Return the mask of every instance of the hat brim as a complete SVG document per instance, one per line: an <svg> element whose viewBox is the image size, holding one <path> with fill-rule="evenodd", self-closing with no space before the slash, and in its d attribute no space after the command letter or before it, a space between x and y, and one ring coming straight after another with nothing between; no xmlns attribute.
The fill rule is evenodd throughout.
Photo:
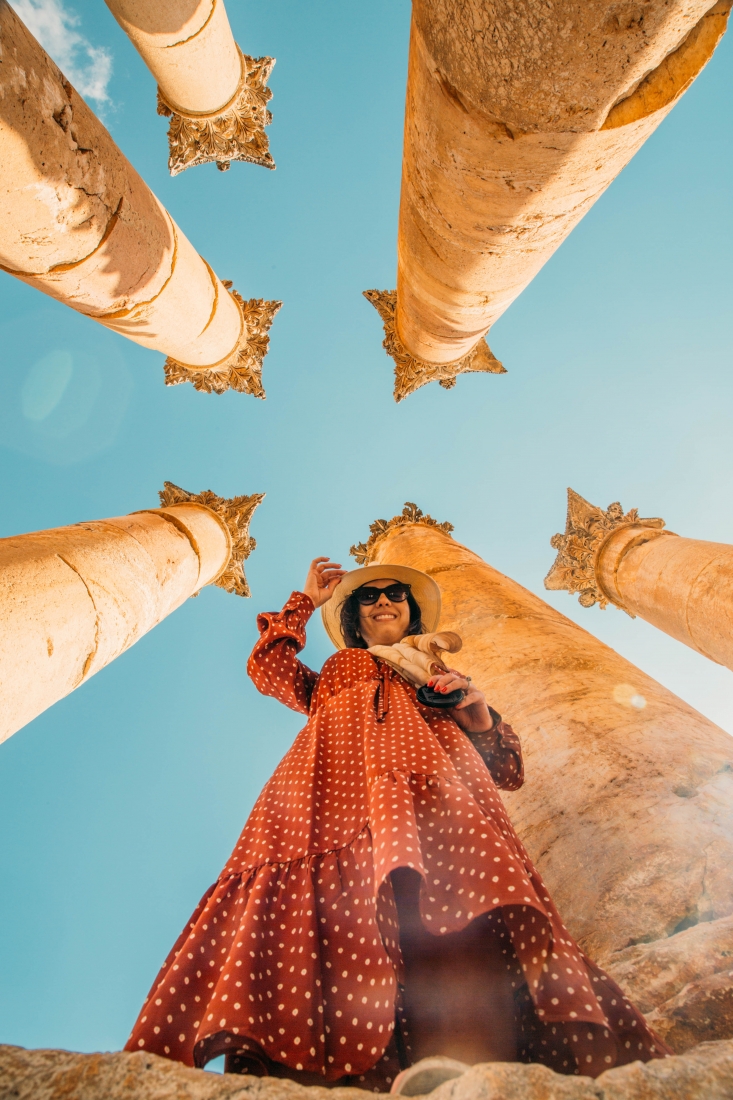
<svg viewBox="0 0 733 1100"><path fill-rule="evenodd" d="M437 630L441 608L441 598L439 586L429 575L407 566L385 564L368 566L348 572L342 579L330 600L322 606L321 611L324 626L331 640L337 649L347 648L341 629L340 614L342 605L355 590L368 582L378 580L393 580L411 585L411 592L420 607L422 620L426 632L431 633Z"/></svg>

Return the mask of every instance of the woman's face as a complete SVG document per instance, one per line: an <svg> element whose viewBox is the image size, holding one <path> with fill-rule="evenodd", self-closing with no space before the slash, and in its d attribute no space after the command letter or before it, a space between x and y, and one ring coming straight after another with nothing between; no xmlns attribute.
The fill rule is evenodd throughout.
<svg viewBox="0 0 733 1100"><path fill-rule="evenodd" d="M411 616L408 601L391 602L383 593L375 604L359 606L359 632L369 648L375 645L394 645L407 635ZM394 579L385 578L377 580L369 580L369 587L384 589L395 583Z"/></svg>

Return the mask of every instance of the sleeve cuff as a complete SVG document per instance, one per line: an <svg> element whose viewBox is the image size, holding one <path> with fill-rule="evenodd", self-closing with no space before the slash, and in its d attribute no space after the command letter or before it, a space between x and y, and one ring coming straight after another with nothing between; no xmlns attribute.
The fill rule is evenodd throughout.
<svg viewBox="0 0 733 1100"><path fill-rule="evenodd" d="M308 618L315 612L315 606L312 600L307 594L294 590L283 608L283 611L290 610L301 610Z"/></svg>

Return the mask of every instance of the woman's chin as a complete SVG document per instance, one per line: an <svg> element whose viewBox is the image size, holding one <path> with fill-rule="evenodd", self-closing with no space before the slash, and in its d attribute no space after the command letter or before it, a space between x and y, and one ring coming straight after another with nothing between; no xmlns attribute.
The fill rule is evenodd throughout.
<svg viewBox="0 0 733 1100"><path fill-rule="evenodd" d="M369 647L377 645L386 646L390 646L395 645L401 641L405 637L405 632L399 629L393 629L391 630L385 630L374 636L368 644Z"/></svg>

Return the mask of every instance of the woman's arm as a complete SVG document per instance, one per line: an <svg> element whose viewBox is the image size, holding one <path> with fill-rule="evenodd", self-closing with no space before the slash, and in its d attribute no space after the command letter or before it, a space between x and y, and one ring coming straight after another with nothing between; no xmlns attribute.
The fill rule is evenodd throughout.
<svg viewBox="0 0 733 1100"><path fill-rule="evenodd" d="M493 725L490 731L469 736L473 744L484 760L497 786L504 790L518 790L523 784L524 780L523 761L520 741L510 725L503 722L500 715L489 707L493 721Z"/></svg>
<svg viewBox="0 0 733 1100"><path fill-rule="evenodd" d="M498 787L505 790L516 790L522 786L524 779L522 753L519 739L510 726L502 721L501 716L487 704L484 694L475 687L471 681L455 670L450 670L445 674L430 681L428 686L445 694L458 688L466 693L464 700L448 712L472 742L484 760Z"/></svg>
<svg viewBox="0 0 733 1100"><path fill-rule="evenodd" d="M263 694L274 697L295 711L308 714L313 691L319 676L296 658L306 643L305 626L315 608L328 600L344 573L339 564L329 562L327 558L317 558L312 562L302 592L294 592L280 613L261 613L256 620L261 635L248 660L247 671L258 690Z"/></svg>
<svg viewBox="0 0 733 1100"><path fill-rule="evenodd" d="M305 627L314 610L312 600L302 592L293 592L281 612L262 613L256 618L260 636L247 662L247 672L260 693L271 696L296 711L308 714L312 693L318 681L318 675L298 660L296 655L304 648L306 640Z"/></svg>

